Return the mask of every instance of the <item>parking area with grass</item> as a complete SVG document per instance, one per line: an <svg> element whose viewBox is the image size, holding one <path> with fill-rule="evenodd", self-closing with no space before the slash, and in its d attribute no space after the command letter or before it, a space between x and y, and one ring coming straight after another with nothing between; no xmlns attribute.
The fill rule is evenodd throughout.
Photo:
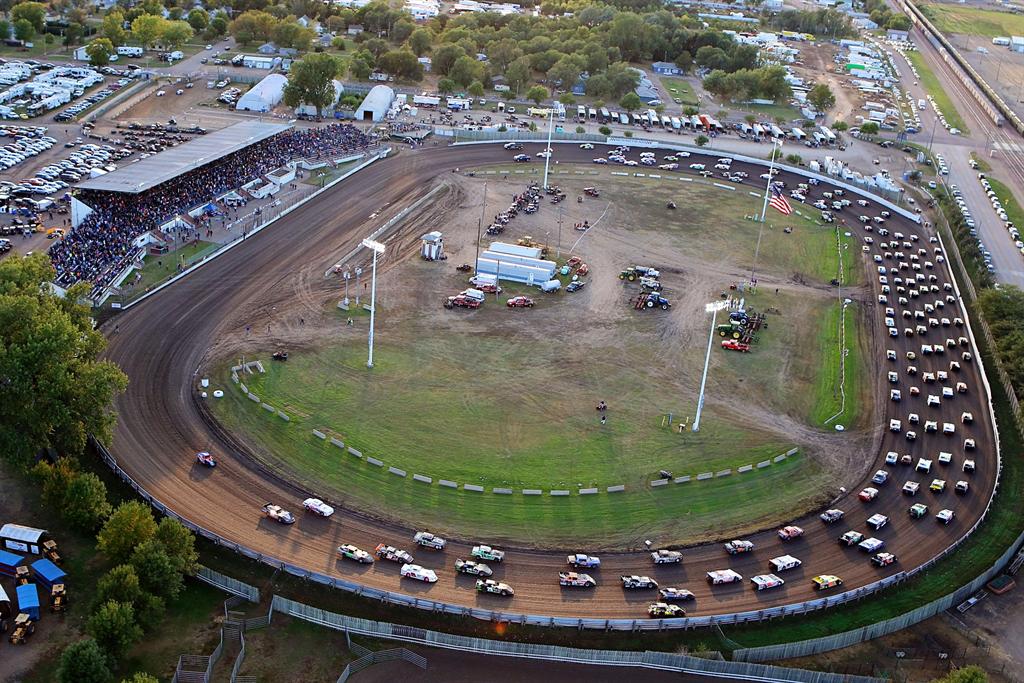
<svg viewBox="0 0 1024 683"><path fill-rule="evenodd" d="M950 126L957 128L965 135L969 134L969 129L953 103L944 85L927 64L920 52L911 51L906 54L917 71L921 84L929 95L933 97L939 109L945 117Z"/></svg>

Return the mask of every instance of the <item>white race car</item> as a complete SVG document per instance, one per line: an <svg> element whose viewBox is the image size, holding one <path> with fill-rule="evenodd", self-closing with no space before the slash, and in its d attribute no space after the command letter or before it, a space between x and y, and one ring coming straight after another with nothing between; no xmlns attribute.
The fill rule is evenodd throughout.
<svg viewBox="0 0 1024 683"><path fill-rule="evenodd" d="M444 550L446 546L446 540L426 531L419 531L414 536L414 542L421 546L438 550Z"/></svg>
<svg viewBox="0 0 1024 683"><path fill-rule="evenodd" d="M323 517L330 517L334 512L334 508L321 500L316 498L308 498L303 502L303 506L306 510Z"/></svg>
<svg viewBox="0 0 1024 683"><path fill-rule="evenodd" d="M434 571L415 564L404 564L400 571L401 576L429 583L434 583L438 580Z"/></svg>

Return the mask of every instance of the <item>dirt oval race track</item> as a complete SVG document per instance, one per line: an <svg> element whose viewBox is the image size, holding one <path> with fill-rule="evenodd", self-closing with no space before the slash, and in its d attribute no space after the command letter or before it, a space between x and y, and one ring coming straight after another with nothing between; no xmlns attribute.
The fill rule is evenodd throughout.
<svg viewBox="0 0 1024 683"><path fill-rule="evenodd" d="M587 548L568 548L558 554L511 550L502 564L493 564L496 577L517 589L512 599L476 593L473 578L454 573L454 559L470 557L470 546L454 541L441 554L413 547L412 529L383 524L358 511L341 509L326 520L300 510L307 494L260 472L240 448L209 429L192 397L197 371L208 359L220 333L260 295L305 272L321 274L370 232L368 218L385 207L401 206L426 193L437 178L456 168L509 160L513 153L493 144L408 151L373 164L187 277L117 316L118 333L111 338L108 354L130 377L129 389L117 402L119 420L111 450L118 463L155 498L186 519L233 542L306 569L373 587L465 606L522 614L598 618L646 618L646 606L657 598L654 590L623 590L620 574L652 575L661 585L691 589L698 599L684 605L689 616L733 613L791 604L862 586L928 561L966 533L984 511L996 481L997 459L987 394L977 361L967 362L945 382L924 382L923 373L941 371L971 347L948 348L944 354L922 355L920 347L967 335L967 328L936 326L907 337L903 328L943 317L966 317L957 300L916 321L913 312L955 293L942 289L951 280L945 263L918 271L935 277L939 293L923 292L899 305L893 277L915 278L909 260L920 248L928 251L919 261L936 261L928 231L895 213L884 225L891 233L905 232L905 259L885 258L898 336L876 339L876 388L886 399L879 416L880 451L863 454L872 472L884 466L892 475L873 502L861 503L856 495L869 481L843 481L851 493L834 505L847 513L837 524L825 525L816 516L794 521L807 532L795 541L781 542L773 528L748 538L757 545L753 552L729 556L718 543L685 550L683 564L654 567L647 553L604 553L596 590L560 589L557 576L568 552L587 552ZM335 549L344 542L372 551L380 541L413 551L420 564L438 571L438 583L431 585L400 578L397 565L380 561L368 566L337 558ZM851 206L838 213L854 234L873 237L874 245L861 255L871 283L865 296L880 334L887 334L874 254L882 255L879 232L864 232L857 215L878 216L882 207L872 202L869 207ZM837 537L849 528L881 539L900 562L883 569L874 568L866 551L837 544ZM768 559L788 554L801 559L802 567L782 573L786 585L762 592L753 590L749 577L769 573ZM883 465L887 451L933 459L932 474L914 474L914 465ZM285 505L299 520L287 527L264 519L259 509L267 500ZM555 146L558 161L589 163L604 150L581 151L574 145ZM738 570L744 582L711 587L705 572L728 568ZM920 415L916 441L888 430L890 418L900 419L905 432L911 411ZM813 589L811 577L831 573L843 578L845 587L822 592ZM749 172L746 189L763 191L762 167L737 163L732 168ZM963 381L969 390L928 407L926 398ZM195 465L194 454L201 449L216 452L220 463L212 470ZM964 437L974 438L978 448L965 454L978 463L974 474L963 474ZM866 519L877 512L889 516L889 523L878 532L867 528ZM924 519L910 519L907 509L917 501L929 506ZM922 490L912 498L900 492L905 480L920 481ZM955 519L945 527L934 516L943 507L955 511ZM968 495L955 495L952 489L959 478L971 481ZM933 477L948 480L944 494L928 491ZM790 190L805 179L785 172L779 176ZM908 375L907 351L917 352L917 375ZM938 420L939 433L925 433L924 421ZM903 391L902 402L888 401L891 386ZM830 187L810 187L809 204ZM953 453L950 465L938 465L940 451ZM716 160L695 155L686 161L714 164ZM961 424L963 411L973 412L974 424ZM954 435L940 433L944 422L954 425ZM898 383L890 385L885 373L898 372ZM897 361L885 360L886 349L895 350ZM921 387L919 396L909 395L914 385Z"/></svg>

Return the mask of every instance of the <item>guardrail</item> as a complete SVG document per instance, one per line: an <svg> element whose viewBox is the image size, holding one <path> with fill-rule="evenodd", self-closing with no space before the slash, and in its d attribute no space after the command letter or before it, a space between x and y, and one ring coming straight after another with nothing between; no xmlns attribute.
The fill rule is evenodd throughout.
<svg viewBox="0 0 1024 683"><path fill-rule="evenodd" d="M427 659L405 648L395 648L374 652L370 652L348 664L339 677L336 683L345 683L350 676L378 663L399 660L408 662L422 669L427 669Z"/></svg>
<svg viewBox="0 0 1024 683"><path fill-rule="evenodd" d="M986 517L998 490L1001 459L997 430L994 435L998 467L995 486L983 513L962 537L925 563L907 572L901 572L864 586L824 598L759 610L728 614L664 619L614 619L558 617L503 612L466 607L368 587L354 582L302 568L228 540L184 518L153 497L118 465L105 446L92 438L92 443L104 460L131 488L160 512L179 521L191 530L214 543L231 549L244 556L301 578L386 603L495 622L506 622L537 626L630 631L660 631L670 629L686 629L737 624L812 612L861 599L885 588L896 585L925 570L956 549L972 534ZM989 408L992 424L996 424L991 401L991 391L979 357L982 378L990 397ZM967 332L977 349L969 317L965 312ZM732 154L733 158L755 162L764 166L764 161ZM879 199L853 187L849 187L854 193ZM961 295L954 277L953 283L958 299ZM798 171L809 178L819 175ZM833 179L822 177L828 182L838 185ZM903 215L908 212L891 206Z"/></svg>

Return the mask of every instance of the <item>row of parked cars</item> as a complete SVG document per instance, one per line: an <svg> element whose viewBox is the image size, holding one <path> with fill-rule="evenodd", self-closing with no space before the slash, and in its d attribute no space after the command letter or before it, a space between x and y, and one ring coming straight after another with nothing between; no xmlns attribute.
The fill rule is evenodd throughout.
<svg viewBox="0 0 1024 683"><path fill-rule="evenodd" d="M978 172L979 181L985 191L993 209L997 216L1003 223L1010 237L1014 242L1015 246L1021 254L1024 254L1024 241L1022 241L1020 234L1014 223L1010 220L1005 208L998 197L984 173Z"/></svg>
<svg viewBox="0 0 1024 683"><path fill-rule="evenodd" d="M44 135L32 135L21 133L16 136L14 141L0 147L0 170L10 169L30 157L35 156L51 148L57 142L54 138Z"/></svg>
<svg viewBox="0 0 1024 683"><path fill-rule="evenodd" d="M106 172L116 170L115 162L131 154L131 150L119 149L109 145L100 145L89 143L84 143L75 151L71 152L67 158L41 168L37 173L36 177L56 183L75 183L90 177L93 169L100 169Z"/></svg>
<svg viewBox="0 0 1024 683"><path fill-rule="evenodd" d="M80 114L96 104L110 97L118 90L131 82L131 79L126 78L122 78L102 89L76 102L67 108L56 114L53 119L57 122L66 122L72 120Z"/></svg>

